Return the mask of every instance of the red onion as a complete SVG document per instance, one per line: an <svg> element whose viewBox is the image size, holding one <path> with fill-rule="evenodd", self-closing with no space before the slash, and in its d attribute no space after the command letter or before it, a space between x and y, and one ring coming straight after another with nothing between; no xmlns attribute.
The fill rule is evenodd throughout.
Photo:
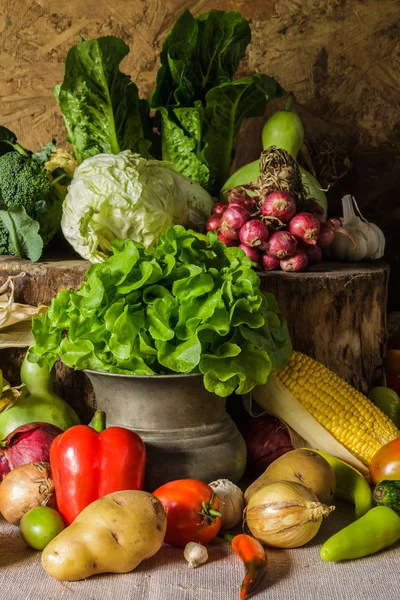
<svg viewBox="0 0 400 600"><path fill-rule="evenodd" d="M229 227L224 224L222 224L220 230L220 232L224 238L231 240L239 240L239 229Z"/></svg>
<svg viewBox="0 0 400 600"><path fill-rule="evenodd" d="M259 417L249 417L241 427L241 432L244 438L247 449L247 468L255 475L259 475L265 471L267 467L279 457L293 449L289 435L283 424L277 419L270 415L264 415Z"/></svg>
<svg viewBox="0 0 400 600"><path fill-rule="evenodd" d="M241 243L247 246L252 247L257 247L267 240L269 236L269 231L267 226L261 221L257 219L251 219L244 224L241 228L239 234L240 239Z"/></svg>
<svg viewBox="0 0 400 600"><path fill-rule="evenodd" d="M221 223L221 219L219 215L215 214L212 214L207 221L206 226L206 230L209 231L217 231L220 227Z"/></svg>
<svg viewBox="0 0 400 600"><path fill-rule="evenodd" d="M334 230L328 225L322 224L320 228L320 231L317 240L317 244L322 247L326 247L328 246L332 243L334 236Z"/></svg>
<svg viewBox="0 0 400 600"><path fill-rule="evenodd" d="M320 220L310 213L302 212L304 213L299 213L294 216L289 223L289 232L307 244L315 245L320 231Z"/></svg>
<svg viewBox="0 0 400 600"><path fill-rule="evenodd" d="M264 268L264 269L269 271L274 269L280 266L280 261L270 256L266 253L264 253L261 259L261 263Z"/></svg>
<svg viewBox="0 0 400 600"><path fill-rule="evenodd" d="M213 205L212 213L215 215L222 215L224 211L228 208L228 204L224 202L218 202Z"/></svg>
<svg viewBox="0 0 400 600"><path fill-rule="evenodd" d="M228 198L228 203L231 204L235 202L242 203L242 204L246 202L250 197L247 193L247 191L243 188L232 188L229 193Z"/></svg>
<svg viewBox="0 0 400 600"><path fill-rule="evenodd" d="M217 237L221 242L225 243L227 247L237 246L237 242L234 240L227 237L220 232L219 232Z"/></svg>
<svg viewBox="0 0 400 600"><path fill-rule="evenodd" d="M277 218L283 222L287 222L292 218L296 211L296 200L288 192L282 191L275 191L268 195L264 200L261 207L261 212L263 216L271 216Z"/></svg>
<svg viewBox="0 0 400 600"><path fill-rule="evenodd" d="M306 252L302 249L298 249L291 257L284 259L280 261L280 267L283 271L292 272L297 272L304 271L308 264L308 260Z"/></svg>
<svg viewBox="0 0 400 600"><path fill-rule="evenodd" d="M250 218L250 214L246 207L242 205L231 205L223 214L221 220L221 226L226 226L230 228L239 230Z"/></svg>
<svg viewBox="0 0 400 600"><path fill-rule="evenodd" d="M229 208L234 207L238 207L240 210L245 209L249 212L250 210L250 208L244 203L238 201L234 201L229 204Z"/></svg>
<svg viewBox="0 0 400 600"><path fill-rule="evenodd" d="M18 427L3 440L3 446L0 450L0 482L8 472L19 466L35 462L49 462L49 451L51 443L55 437L63 432L60 428L50 424L42 422L35 422Z"/></svg>
<svg viewBox="0 0 400 600"><path fill-rule="evenodd" d="M244 205L246 205L249 210L252 211L252 210L257 208L257 202L256 198L250 197L249 197L244 201Z"/></svg>
<svg viewBox="0 0 400 600"><path fill-rule="evenodd" d="M321 261L322 257L322 252L321 247L317 244L312 246L310 245L305 245L303 249L305 252L307 256L308 260L308 266L312 266L317 264Z"/></svg>
<svg viewBox="0 0 400 600"><path fill-rule="evenodd" d="M277 231L270 237L268 245L268 254L273 258L281 260L294 254L297 248L297 241L294 236L290 233L286 231Z"/></svg>
<svg viewBox="0 0 400 600"><path fill-rule="evenodd" d="M242 244L241 243L238 247L244 251L245 253L250 259L251 260L256 263L259 263L261 258L261 254L259 250L255 248Z"/></svg>

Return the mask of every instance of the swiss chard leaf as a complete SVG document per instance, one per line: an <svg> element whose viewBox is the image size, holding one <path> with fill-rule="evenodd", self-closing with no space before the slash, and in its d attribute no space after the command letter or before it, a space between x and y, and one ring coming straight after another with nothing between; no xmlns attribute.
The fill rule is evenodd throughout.
<svg viewBox="0 0 400 600"><path fill-rule="evenodd" d="M68 133L68 139L72 144L78 161L100 153L110 153L115 154L127 149L147 155L150 143L146 140L148 112L146 102L139 100L137 88L128 75L122 73L119 69L119 64L130 50L124 41L112 35L94 40L81 41L69 50L66 60L64 82L60 85L55 87L54 91L64 117Z"/></svg>
<svg viewBox="0 0 400 600"><path fill-rule="evenodd" d="M210 89L224 82L230 81L237 69L251 38L249 23L238 12L213 10L194 18L187 9L177 21L169 33L164 43L160 57L161 67L157 75L156 86L151 99L151 106L155 108L162 106L190 106L196 100L202 100Z"/></svg>
<svg viewBox="0 0 400 600"><path fill-rule="evenodd" d="M264 115L268 101L283 95L283 90L276 81L265 75L254 75L223 84L208 91L204 111L203 159L210 172L210 184L212 189L219 190L228 178L230 169L234 156L234 144L241 125L245 118Z"/></svg>
<svg viewBox="0 0 400 600"><path fill-rule="evenodd" d="M38 222L27 215L24 207L18 203L6 210L0 210L0 219L7 230L11 241L17 255L23 258L27 258L34 262L38 261L42 253L43 247L43 241L39 231L40 227Z"/></svg>
<svg viewBox="0 0 400 600"><path fill-rule="evenodd" d="M161 117L162 139L162 155L163 159L172 162L177 170L194 181L206 188L209 180L210 172L208 167L203 161L201 155L202 141L201 137L202 131L202 103L196 102L194 107L186 108L168 109L160 106L159 110Z"/></svg>

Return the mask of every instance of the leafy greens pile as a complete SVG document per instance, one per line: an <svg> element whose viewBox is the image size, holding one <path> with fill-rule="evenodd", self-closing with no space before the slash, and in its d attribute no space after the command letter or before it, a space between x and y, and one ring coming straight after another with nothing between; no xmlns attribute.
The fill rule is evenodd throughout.
<svg viewBox="0 0 400 600"><path fill-rule="evenodd" d="M112 242L114 254L106 262L92 265L87 272L87 281L76 291L62 290L52 302L48 312L33 320L34 345L29 349L29 361L51 367L58 357L68 366L78 369L90 369L106 372L145 375L183 373L203 373L205 388L223 397L235 391L240 394L248 393L254 386L265 383L272 368L280 369L288 361L291 348L286 322L279 314L275 297L260 291L260 281L248 258L240 249L227 247L210 232L207 237L176 225L159 239L155 248L147 249L132 240L116 240Z"/></svg>
<svg viewBox="0 0 400 600"><path fill-rule="evenodd" d="M232 80L251 38L249 23L238 12L213 10L196 18L188 11L184 12L175 24L165 40L160 57L161 65L157 75L156 85L148 101L139 99L137 87L130 78L119 70L120 63L130 50L122 40L112 36L86 41L82 40L68 52L63 83L55 88L55 93L66 123L68 139L73 145L78 162L100 153L118 153L124 150L140 153L143 157L167 160L180 172L207 189L215 197L228 177L234 154L234 143L240 127L246 117L264 115L268 100L284 94L277 82L265 75L259 74ZM156 109L156 118L151 117L150 109ZM158 127L161 137L152 131Z"/></svg>

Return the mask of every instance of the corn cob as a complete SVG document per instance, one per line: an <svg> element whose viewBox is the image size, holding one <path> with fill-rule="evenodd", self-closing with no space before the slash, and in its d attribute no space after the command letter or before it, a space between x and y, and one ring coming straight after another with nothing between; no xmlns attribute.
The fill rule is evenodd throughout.
<svg viewBox="0 0 400 600"><path fill-rule="evenodd" d="M363 463L368 466L376 452L384 445L400 436L400 432L390 419L367 398L323 365L309 357L298 352L293 352L287 365L275 375L305 409L341 444L353 455Z"/></svg>

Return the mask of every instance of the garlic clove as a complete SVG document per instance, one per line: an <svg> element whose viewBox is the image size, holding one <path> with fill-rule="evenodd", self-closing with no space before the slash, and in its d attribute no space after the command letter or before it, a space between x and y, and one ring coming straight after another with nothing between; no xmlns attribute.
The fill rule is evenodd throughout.
<svg viewBox="0 0 400 600"><path fill-rule="evenodd" d="M208 553L206 548L202 544L194 542L190 542L185 546L184 553L184 558L187 560L189 568L195 568L208 561Z"/></svg>

